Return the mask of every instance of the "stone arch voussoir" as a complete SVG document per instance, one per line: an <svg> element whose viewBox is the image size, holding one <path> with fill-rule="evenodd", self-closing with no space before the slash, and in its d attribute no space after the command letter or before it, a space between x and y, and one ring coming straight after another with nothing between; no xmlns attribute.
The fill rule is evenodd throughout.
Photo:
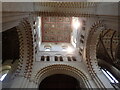
<svg viewBox="0 0 120 90"><path fill-rule="evenodd" d="M73 77L77 79L77 80L85 85L84 87L90 88L91 86L88 80L87 74L86 76L82 71L81 71L74 67L67 65L59 64L56 64L52 65L45 67L36 73L33 79L33 82L37 84L38 86L42 80L51 75L58 74L65 74Z"/></svg>

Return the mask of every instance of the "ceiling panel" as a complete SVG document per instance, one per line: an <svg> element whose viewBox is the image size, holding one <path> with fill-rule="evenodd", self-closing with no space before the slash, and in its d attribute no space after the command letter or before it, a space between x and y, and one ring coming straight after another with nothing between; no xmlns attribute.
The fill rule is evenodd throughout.
<svg viewBox="0 0 120 90"><path fill-rule="evenodd" d="M42 42L66 42L70 43L71 35L71 29L72 31L71 26L72 17L42 17Z"/></svg>

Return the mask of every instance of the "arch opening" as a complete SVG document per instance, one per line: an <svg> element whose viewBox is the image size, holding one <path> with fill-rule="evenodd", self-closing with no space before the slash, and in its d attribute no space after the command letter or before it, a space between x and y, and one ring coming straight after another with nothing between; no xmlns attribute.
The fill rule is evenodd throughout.
<svg viewBox="0 0 120 90"><path fill-rule="evenodd" d="M50 76L49 76L42 80L42 81L39 86L39 89L44 88L74 88L74 90L79 88L80 90L80 85L78 80L71 76L63 74L55 74Z"/></svg>
<svg viewBox="0 0 120 90"><path fill-rule="evenodd" d="M88 77L85 77L87 76L80 71L72 67L65 65L52 65L50 66L49 66L41 70L37 73L36 74L34 78L35 81L33 82L37 83L37 88L39 88L39 86L44 79L50 76L58 74L67 75L74 78L78 81L79 81L79 86L82 88L90 88L91 86L88 80Z"/></svg>

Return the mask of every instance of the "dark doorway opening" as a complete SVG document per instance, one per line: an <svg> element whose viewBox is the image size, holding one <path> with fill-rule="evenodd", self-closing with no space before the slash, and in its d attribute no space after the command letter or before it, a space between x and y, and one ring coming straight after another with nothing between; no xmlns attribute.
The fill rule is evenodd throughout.
<svg viewBox="0 0 120 90"><path fill-rule="evenodd" d="M46 89L51 88L57 88L54 90L61 88L69 88L75 90L80 90L79 81L73 77L67 75L61 74L57 74L50 76L46 78L41 82L39 86L39 90L42 88L48 88Z"/></svg>
<svg viewBox="0 0 120 90"><path fill-rule="evenodd" d="M14 61L17 60L19 59L19 53L20 55L19 48L19 36L17 30L17 28L15 27L12 28L7 30L1 33L2 35L2 63L6 62L8 60L12 60L12 63L16 62Z"/></svg>

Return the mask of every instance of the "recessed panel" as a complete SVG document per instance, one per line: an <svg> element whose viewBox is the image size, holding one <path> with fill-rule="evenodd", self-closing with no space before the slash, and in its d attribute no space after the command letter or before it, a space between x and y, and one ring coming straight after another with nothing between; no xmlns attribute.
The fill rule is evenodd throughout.
<svg viewBox="0 0 120 90"><path fill-rule="evenodd" d="M42 42L65 42L70 43L71 35L71 25L72 17L42 17Z"/></svg>

